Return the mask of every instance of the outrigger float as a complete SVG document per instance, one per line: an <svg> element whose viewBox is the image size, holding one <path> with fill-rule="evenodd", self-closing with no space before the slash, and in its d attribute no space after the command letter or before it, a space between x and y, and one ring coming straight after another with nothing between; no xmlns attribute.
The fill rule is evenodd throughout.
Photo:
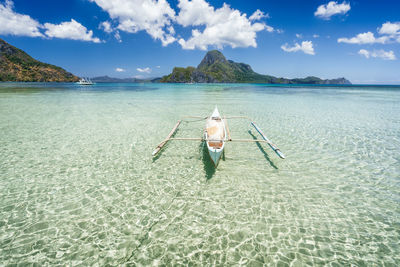
<svg viewBox="0 0 400 267"><path fill-rule="evenodd" d="M173 140L182 141L197 141L206 142L206 143L210 157L216 168L217 167L222 154L224 153L225 143L230 142L250 142L267 143L272 150L282 159L286 159L284 155L277 146L270 141L259 127L248 117L242 116L221 117L217 107L216 106L210 117L190 116L184 117L184 119L178 121L164 141L161 142L151 154L154 158L168 142ZM261 135L262 139L232 139L230 133L227 121L227 119L245 119L250 120L251 124L256 130ZM205 119L206 123L203 138L174 138L173 136L180 125L186 118L192 118Z"/></svg>

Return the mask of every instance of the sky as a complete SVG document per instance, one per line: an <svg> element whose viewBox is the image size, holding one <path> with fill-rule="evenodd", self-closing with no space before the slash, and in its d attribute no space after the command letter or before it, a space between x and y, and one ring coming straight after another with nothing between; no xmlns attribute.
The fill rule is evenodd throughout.
<svg viewBox="0 0 400 267"><path fill-rule="evenodd" d="M345 77L355 84L400 84L400 0L359 0L355 1L289 0L245 0L222 1L200 0L5 0L0 0L0 38L25 51L35 59L62 67L78 76L91 77L106 75L119 78L132 77L142 78L157 77L169 74L174 66L197 66L208 50L219 49L228 59L249 64L258 73L290 78L313 76L324 78Z"/></svg>

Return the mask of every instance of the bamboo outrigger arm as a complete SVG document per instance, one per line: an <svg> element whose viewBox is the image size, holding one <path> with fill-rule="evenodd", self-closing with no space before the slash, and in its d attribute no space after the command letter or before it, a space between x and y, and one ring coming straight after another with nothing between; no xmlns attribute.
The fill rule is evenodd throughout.
<svg viewBox="0 0 400 267"><path fill-rule="evenodd" d="M184 116L183 118L182 116L182 121L192 122L189 120L186 119L194 119L204 120L208 118L208 115L207 117L199 116ZM198 120L194 120L196 121Z"/></svg>
<svg viewBox="0 0 400 267"><path fill-rule="evenodd" d="M179 120L169 134L165 140L158 145L154 151L153 150L152 156L155 156L162 148L170 139L174 133L175 133L179 126L181 122L181 120Z"/></svg>
<svg viewBox="0 0 400 267"><path fill-rule="evenodd" d="M185 116L182 118L200 118L205 119L209 117L199 116Z"/></svg>
<svg viewBox="0 0 400 267"><path fill-rule="evenodd" d="M253 122L251 122L251 124L257 131L261 136L268 144L271 148L280 158L285 159L285 156L276 145L271 142L270 141L264 134L260 128Z"/></svg>
<svg viewBox="0 0 400 267"><path fill-rule="evenodd" d="M232 138L231 137L229 128L226 117L224 115L224 120L227 133L228 137L228 141L232 141Z"/></svg>
<svg viewBox="0 0 400 267"><path fill-rule="evenodd" d="M271 148L280 158L285 159L285 155L281 152L279 148L268 139L262 131L254 122L252 119L246 116L231 116L229 117L225 117L225 121L227 118L232 119L246 119L250 121L252 126L254 127L261 136Z"/></svg>
<svg viewBox="0 0 400 267"><path fill-rule="evenodd" d="M247 119L251 121L252 121L252 119L246 116L228 116L230 117L225 117L225 119Z"/></svg>

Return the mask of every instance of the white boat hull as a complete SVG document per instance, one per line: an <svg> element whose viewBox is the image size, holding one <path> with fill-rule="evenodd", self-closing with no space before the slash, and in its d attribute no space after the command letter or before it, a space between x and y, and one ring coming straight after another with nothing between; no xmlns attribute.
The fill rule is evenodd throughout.
<svg viewBox="0 0 400 267"><path fill-rule="evenodd" d="M208 151L211 159L215 166L216 168L218 165L218 164L223 152L223 149L218 150L210 148L211 147L208 147Z"/></svg>
<svg viewBox="0 0 400 267"><path fill-rule="evenodd" d="M77 84L82 85L94 85L94 83L88 78L81 78L77 83Z"/></svg>
<svg viewBox="0 0 400 267"><path fill-rule="evenodd" d="M218 164L224 150L226 139L226 130L224 122L221 117L219 113L216 107L211 116L207 119L205 132L204 137L206 141L208 151L211 159L216 168Z"/></svg>

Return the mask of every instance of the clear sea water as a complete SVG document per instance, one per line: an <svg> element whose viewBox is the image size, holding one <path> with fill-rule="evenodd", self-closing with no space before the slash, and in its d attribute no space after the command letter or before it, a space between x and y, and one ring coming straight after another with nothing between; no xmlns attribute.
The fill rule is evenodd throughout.
<svg viewBox="0 0 400 267"><path fill-rule="evenodd" d="M46 266L130 265L135 266L162 265L195 265L302 266L306 265L351 266L400 266L400 87L368 87L274 86L250 84L210 84L206 85L150 84L99 84L92 87L81 87L71 84L46 84L2 83L0 87L0 265L31 264ZM208 116L216 105L225 116L239 115L251 117L286 156L285 160L278 158L268 146L249 143L227 143L225 158L215 170L203 146L198 142L171 142L154 160L150 155L156 145L165 138L177 121L184 115ZM244 120L228 120L232 138L257 139L258 133ZM175 137L202 137L204 121L194 120L181 125Z"/></svg>

